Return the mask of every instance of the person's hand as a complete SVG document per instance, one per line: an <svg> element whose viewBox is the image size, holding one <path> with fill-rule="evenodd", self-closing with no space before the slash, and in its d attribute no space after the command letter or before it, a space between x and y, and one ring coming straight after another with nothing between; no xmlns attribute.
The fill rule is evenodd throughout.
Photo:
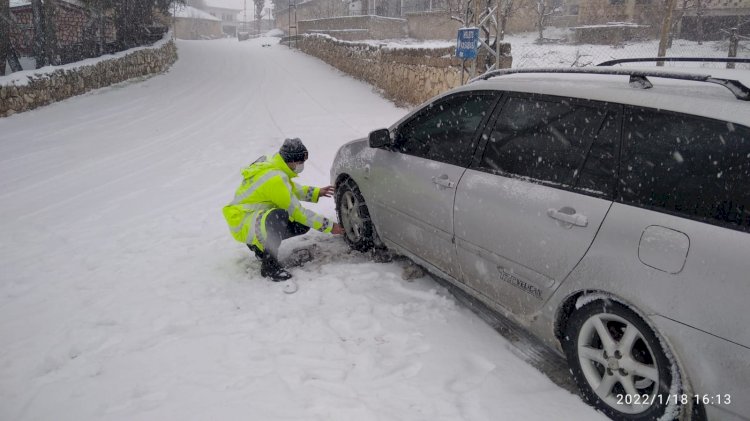
<svg viewBox="0 0 750 421"><path fill-rule="evenodd" d="M335 191L335 190L334 186L327 186L325 187L321 187L320 190L319 196L322 197L331 197Z"/></svg>
<svg viewBox="0 0 750 421"><path fill-rule="evenodd" d="M334 223L331 233L335 235L342 235L344 234L344 230L342 226L338 223Z"/></svg>

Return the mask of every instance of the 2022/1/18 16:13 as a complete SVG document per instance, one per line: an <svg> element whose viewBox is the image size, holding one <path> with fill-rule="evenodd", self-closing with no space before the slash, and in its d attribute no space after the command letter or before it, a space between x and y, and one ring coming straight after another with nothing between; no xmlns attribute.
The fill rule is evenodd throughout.
<svg viewBox="0 0 750 421"><path fill-rule="evenodd" d="M731 404L731 394L717 394L713 395L705 394L694 394L696 395L680 394L665 395L657 394L653 395L643 394L641 395L617 394L617 405L650 405L656 402L660 404L679 403L685 405L692 399L696 404L713 405L727 405Z"/></svg>

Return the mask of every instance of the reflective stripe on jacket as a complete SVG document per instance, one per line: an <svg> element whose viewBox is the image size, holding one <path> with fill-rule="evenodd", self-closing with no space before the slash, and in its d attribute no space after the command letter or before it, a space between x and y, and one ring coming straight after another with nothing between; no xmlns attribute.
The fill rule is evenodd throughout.
<svg viewBox="0 0 750 421"><path fill-rule="evenodd" d="M233 201L223 208L223 214L229 226L232 236L238 241L257 246L262 250L266 236L265 219L271 210L282 209L287 211L291 220L323 232L331 232L333 225L329 219L302 207L300 200L316 203L319 198L320 188L297 185L291 180L298 175L291 170L278 153L269 158L264 156L242 170L243 181L237 190Z"/></svg>

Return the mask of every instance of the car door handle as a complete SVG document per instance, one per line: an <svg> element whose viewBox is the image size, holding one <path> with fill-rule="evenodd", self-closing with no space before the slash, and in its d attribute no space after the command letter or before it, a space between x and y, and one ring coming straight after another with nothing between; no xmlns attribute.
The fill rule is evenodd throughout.
<svg viewBox="0 0 750 421"><path fill-rule="evenodd" d="M576 213L575 209L569 207L565 207L558 210L550 208L547 212L548 216L554 219L573 225L577 226L586 227L588 223L586 216Z"/></svg>
<svg viewBox="0 0 750 421"><path fill-rule="evenodd" d="M454 188L456 183L449 179L450 178L446 175L442 175L438 177L432 177L432 182L438 185L449 188Z"/></svg>

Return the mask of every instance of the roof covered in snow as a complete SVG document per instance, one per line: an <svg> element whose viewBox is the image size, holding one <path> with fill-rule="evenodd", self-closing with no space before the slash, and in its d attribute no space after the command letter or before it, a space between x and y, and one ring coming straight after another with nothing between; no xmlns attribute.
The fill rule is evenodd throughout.
<svg viewBox="0 0 750 421"><path fill-rule="evenodd" d="M31 4L31 0L10 0L10 6L11 8L16 7L27 6ZM80 0L60 0L62 1L79 6L84 7Z"/></svg>
<svg viewBox="0 0 750 421"><path fill-rule="evenodd" d="M204 0L204 4L209 8L220 8L234 10L243 10L244 0ZM247 0L249 10L253 8L253 1Z"/></svg>
<svg viewBox="0 0 750 421"><path fill-rule="evenodd" d="M195 8L190 6L178 6L172 13L175 17L180 18L198 19L203 20L218 21L222 20L204 11Z"/></svg>

